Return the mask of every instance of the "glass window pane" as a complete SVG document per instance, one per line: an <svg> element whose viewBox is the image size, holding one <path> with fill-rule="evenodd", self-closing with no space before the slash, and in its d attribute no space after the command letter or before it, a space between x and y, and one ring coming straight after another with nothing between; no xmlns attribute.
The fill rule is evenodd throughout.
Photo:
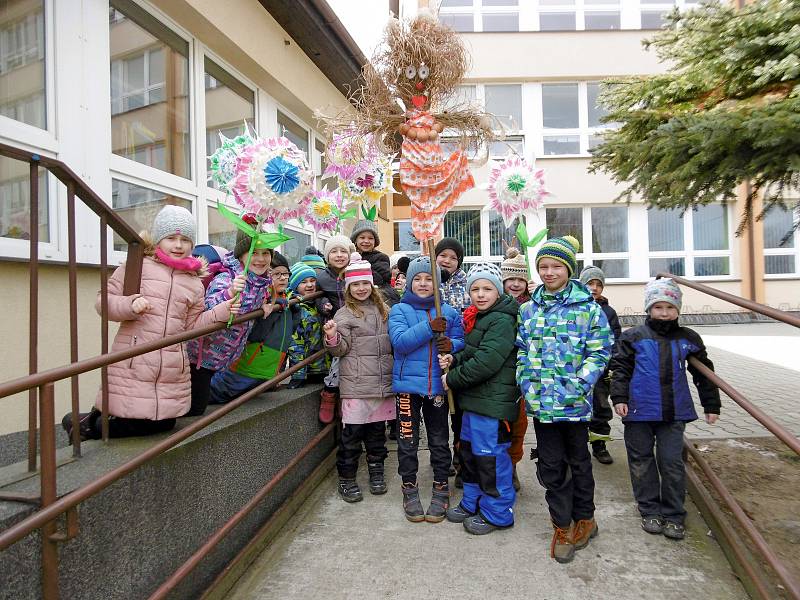
<svg viewBox="0 0 800 600"><path fill-rule="evenodd" d="M514 32L519 31L519 17L518 13L501 13L499 14L483 14L482 19L482 30L485 32Z"/></svg>
<svg viewBox="0 0 800 600"><path fill-rule="evenodd" d="M30 240L30 168L28 163L0 156L0 237L26 240ZM39 223L38 234L40 242L49 242L49 215L46 171L40 168L38 187L38 217Z"/></svg>
<svg viewBox="0 0 800 600"><path fill-rule="evenodd" d="M127 18L110 22L111 113L112 145L113 153L182 177L190 178L189 87L189 44L140 7L129 0L111 0L112 7Z"/></svg>
<svg viewBox="0 0 800 600"><path fill-rule="evenodd" d="M469 6L470 8L473 4L473 0L442 0L441 5L440 3L440 8L455 7Z"/></svg>
<svg viewBox="0 0 800 600"><path fill-rule="evenodd" d="M219 132L231 139L245 132L245 122L254 128L255 104L255 96L253 91L241 83L212 61L206 58L204 62L206 86L205 93L206 137L206 155L210 157L222 144ZM209 181L210 186L218 187L218 183Z"/></svg>
<svg viewBox="0 0 800 600"><path fill-rule="evenodd" d="M539 0L539 6L571 6L575 5L575 0Z"/></svg>
<svg viewBox="0 0 800 600"><path fill-rule="evenodd" d="M444 24L450 27L457 32L470 32L474 31L474 19L472 13L439 13L439 21Z"/></svg>
<svg viewBox="0 0 800 600"><path fill-rule="evenodd" d="M559 155L580 154L580 137L576 135L574 136L544 136L543 141L545 155Z"/></svg>
<svg viewBox="0 0 800 600"><path fill-rule="evenodd" d="M461 242L465 250L465 256L481 256L480 223L480 210L454 210L447 213L444 220L444 237L453 237Z"/></svg>
<svg viewBox="0 0 800 600"><path fill-rule="evenodd" d="M588 123L588 127L598 127L605 125L599 120L608 113L606 110L598 104L598 97L600 93L600 84L597 82L588 82L587 87Z"/></svg>
<svg viewBox="0 0 800 600"><path fill-rule="evenodd" d="M648 223L649 251L659 251L684 250L684 227L680 209L665 210L657 209L651 209L647 211Z"/></svg>
<svg viewBox="0 0 800 600"><path fill-rule="evenodd" d="M660 273L670 273L674 275L683 276L685 275L685 259L681 257L663 257L661 258L651 258L649 262L649 273L651 277L654 277Z"/></svg>
<svg viewBox="0 0 800 600"><path fill-rule="evenodd" d="M278 110L277 115L278 131L284 136L297 146L306 156L307 160L309 156L309 152L308 131L283 113Z"/></svg>
<svg viewBox="0 0 800 600"><path fill-rule="evenodd" d="M543 126L547 128L579 128L579 102L578 98L579 90L578 83L572 84L542 84Z"/></svg>
<svg viewBox="0 0 800 600"><path fill-rule="evenodd" d="M415 237L412 231L410 221L396 221L394 224L394 247L396 251L413 252L420 252L420 246L419 242Z"/></svg>
<svg viewBox="0 0 800 600"><path fill-rule="evenodd" d="M593 253L625 252L628 250L628 230L627 217L628 209L624 206L616 207L591 208L591 220Z"/></svg>
<svg viewBox="0 0 800 600"><path fill-rule="evenodd" d="M221 247L232 251L235 245L237 232L236 228L228 220L221 216L218 210L213 207L208 207L208 234L209 244Z"/></svg>
<svg viewBox="0 0 800 600"><path fill-rule="evenodd" d="M519 0L481 0L482 6L519 6Z"/></svg>
<svg viewBox="0 0 800 600"><path fill-rule="evenodd" d="M599 146L604 140L604 136L601 134L588 135L588 150L590 151Z"/></svg>
<svg viewBox="0 0 800 600"><path fill-rule="evenodd" d="M45 97L46 93L44 0L0 0L0 115L43 129L47 127Z"/></svg>
<svg viewBox="0 0 800 600"><path fill-rule="evenodd" d="M626 259L594 259L593 264L603 270L606 278L629 278L629 261Z"/></svg>
<svg viewBox="0 0 800 600"><path fill-rule="evenodd" d="M695 276L717 276L730 275L729 258L727 257L695 257L694 262L695 272Z"/></svg>
<svg viewBox="0 0 800 600"><path fill-rule="evenodd" d="M192 207L191 201L170 195L166 193L118 180L112 178L112 208L137 232L150 230L156 215L167 204L181 206L191 211ZM115 233L114 238L114 250L125 251L128 245Z"/></svg>
<svg viewBox="0 0 800 600"><path fill-rule="evenodd" d="M665 5L674 6L675 4L675 0L640 0L640 3L644 5L645 4L652 4Z"/></svg>
<svg viewBox="0 0 800 600"><path fill-rule="evenodd" d="M576 30L576 16L574 12L549 12L539 14L540 25L539 27L540 31L563 31L568 30L572 31Z"/></svg>
<svg viewBox="0 0 800 600"><path fill-rule="evenodd" d="M669 11L642 11L641 16L641 29L659 29L666 23L664 17Z"/></svg>
<svg viewBox="0 0 800 600"><path fill-rule="evenodd" d="M570 235L576 238L581 243L581 251L583 246L582 229L582 220L583 208L546 208L546 220L549 238Z"/></svg>
<svg viewBox="0 0 800 600"><path fill-rule="evenodd" d="M511 246L513 240L519 250L519 244L514 240L519 221L515 219L508 228L506 228L503 219L499 214L492 212L490 215L489 227L490 239L490 255L495 256L505 256L505 250L503 242L504 241Z"/></svg>
<svg viewBox="0 0 800 600"><path fill-rule="evenodd" d="M765 259L765 274L791 274L795 272L795 259L794 255L768 255L764 257Z"/></svg>
<svg viewBox="0 0 800 600"><path fill-rule="evenodd" d="M619 0L584 0L584 5L594 5L615 6L619 6Z"/></svg>
<svg viewBox="0 0 800 600"><path fill-rule="evenodd" d="M794 248L794 236L790 236L784 245L781 247L781 240L792 230L793 224L792 210L788 210L781 206L777 205L770 209L763 219L764 243L765 248Z"/></svg>
<svg viewBox="0 0 800 600"><path fill-rule="evenodd" d="M290 266L295 263L305 254L304 251L311 243L311 237L309 234L288 229L283 229L287 236L291 236L292 239L285 242L277 249L287 260Z"/></svg>
<svg viewBox="0 0 800 600"><path fill-rule="evenodd" d="M619 12L607 12L586 12L584 17L585 27L586 30L615 30L620 29L620 16Z"/></svg>
<svg viewBox="0 0 800 600"><path fill-rule="evenodd" d="M697 207L693 213L693 224L694 250L725 250L729 249L727 207L720 204L710 204Z"/></svg>
<svg viewBox="0 0 800 600"><path fill-rule="evenodd" d="M512 130L520 130L523 128L522 117L522 102L521 85L485 85L485 99L486 111L494 115L505 128Z"/></svg>
<svg viewBox="0 0 800 600"><path fill-rule="evenodd" d="M523 140L518 138L508 138L501 141L494 141L490 143L489 150L489 156L492 158L502 158L515 153L522 157L524 148Z"/></svg>

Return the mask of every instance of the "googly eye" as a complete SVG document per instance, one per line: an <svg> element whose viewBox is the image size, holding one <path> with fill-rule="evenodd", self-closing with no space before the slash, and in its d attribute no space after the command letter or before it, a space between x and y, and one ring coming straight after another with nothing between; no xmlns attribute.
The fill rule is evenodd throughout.
<svg viewBox="0 0 800 600"><path fill-rule="evenodd" d="M430 70L428 66L424 64L420 65L417 71L419 78L423 80L427 79L430 73Z"/></svg>
<svg viewBox="0 0 800 600"><path fill-rule="evenodd" d="M408 65L410 66L405 67L405 76L409 79L413 79L415 78L417 74L417 70L416 69L413 65Z"/></svg>

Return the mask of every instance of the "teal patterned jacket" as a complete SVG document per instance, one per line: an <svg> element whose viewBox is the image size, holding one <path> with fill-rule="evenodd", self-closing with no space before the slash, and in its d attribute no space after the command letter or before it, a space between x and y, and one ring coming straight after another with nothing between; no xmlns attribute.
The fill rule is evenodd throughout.
<svg viewBox="0 0 800 600"><path fill-rule="evenodd" d="M601 306L595 302L587 288L576 280L571 280L566 288L554 295L546 292L542 284L535 290L530 301L521 306L516 344L518 348L516 377L526 402L528 414L545 423L590 421L592 413L592 388L602 375L610 358L613 335Z"/></svg>
<svg viewBox="0 0 800 600"><path fill-rule="evenodd" d="M308 356L323 348L322 320L313 301L299 303L300 321L292 336L292 342L287 352L288 356L288 368L300 362ZM307 366L299 370L292 376L292 380L300 380L305 381L308 375L327 374L330 368L330 355L326 355ZM290 294L289 298L295 297L295 294Z"/></svg>

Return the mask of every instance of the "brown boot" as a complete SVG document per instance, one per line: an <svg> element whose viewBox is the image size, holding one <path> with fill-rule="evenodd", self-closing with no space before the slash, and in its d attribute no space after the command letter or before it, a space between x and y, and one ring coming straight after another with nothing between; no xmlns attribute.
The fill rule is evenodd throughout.
<svg viewBox="0 0 800 600"><path fill-rule="evenodd" d="M553 524L554 530L554 534L551 543L550 553L551 557L560 563L567 563L573 560L575 552L575 547L572 541L572 525L567 529L560 528Z"/></svg>
<svg viewBox="0 0 800 600"><path fill-rule="evenodd" d="M598 533L598 527L594 518L591 519L579 520L574 525L572 532L572 541L576 550L580 550L586 547L589 543L589 539L596 537Z"/></svg>

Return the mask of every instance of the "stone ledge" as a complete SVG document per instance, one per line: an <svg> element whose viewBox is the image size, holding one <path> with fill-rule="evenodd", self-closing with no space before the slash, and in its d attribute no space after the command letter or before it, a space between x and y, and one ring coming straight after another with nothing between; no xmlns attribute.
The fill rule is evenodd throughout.
<svg viewBox="0 0 800 600"><path fill-rule="evenodd" d="M77 538L60 545L60 587L62 597L115 599L147 597L215 531L236 512L321 429L317 417L320 386L309 386L296 390L280 390L259 396L79 505L80 532ZM176 598L196 598L215 576L335 447L332 436L308 455L242 523L213 552L172 595ZM83 458L62 463L58 470L58 494L66 494L140 454L163 436L85 443ZM3 588L13 598L38 598L41 592L38 531L0 554L0 570L8 576ZM4 529L33 513L33 506L0 501L0 526ZM5 491L38 492L38 477L31 477L3 487ZM72 456L69 448L59 449L59 460ZM180 419L178 427L190 423L192 419Z"/></svg>

